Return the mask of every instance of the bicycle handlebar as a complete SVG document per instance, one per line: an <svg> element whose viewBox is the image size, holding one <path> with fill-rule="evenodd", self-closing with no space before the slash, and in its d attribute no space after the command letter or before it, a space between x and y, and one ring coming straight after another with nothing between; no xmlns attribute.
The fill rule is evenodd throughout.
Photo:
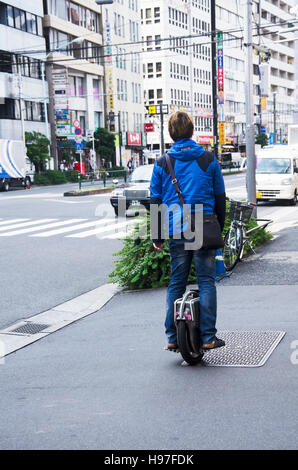
<svg viewBox="0 0 298 470"><path fill-rule="evenodd" d="M226 196L226 201L232 202L230 201L232 201L236 202L240 204L246 204L256 207L257 205L256 203L245 201L237 201L230 198Z"/></svg>

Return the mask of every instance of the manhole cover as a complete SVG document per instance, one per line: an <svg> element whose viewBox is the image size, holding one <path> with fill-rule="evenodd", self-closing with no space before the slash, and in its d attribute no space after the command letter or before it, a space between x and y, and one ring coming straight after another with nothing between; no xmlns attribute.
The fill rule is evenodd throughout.
<svg viewBox="0 0 298 470"><path fill-rule="evenodd" d="M29 335L37 334L38 333L49 327L51 325L45 324L40 324L27 322L13 330L10 330L9 333L17 333Z"/></svg>
<svg viewBox="0 0 298 470"><path fill-rule="evenodd" d="M238 367L258 367L264 365L267 360L270 356L285 334L285 332L277 331L264 331L262 332L256 331L236 332L224 331L218 333L218 337L224 339L227 346L206 352L202 361L202 364L209 366Z"/></svg>

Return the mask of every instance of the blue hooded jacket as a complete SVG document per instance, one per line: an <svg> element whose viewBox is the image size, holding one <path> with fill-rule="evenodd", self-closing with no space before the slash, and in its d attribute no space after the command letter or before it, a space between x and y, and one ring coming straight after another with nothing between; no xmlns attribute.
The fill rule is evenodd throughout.
<svg viewBox="0 0 298 470"><path fill-rule="evenodd" d="M203 147L197 144L192 139L182 139L175 142L169 151L168 151L177 181L183 197L185 204L191 204L194 212L194 205L199 204L203 205L203 213L210 214L216 213L222 229L223 229L225 217L225 187L224 182L219 164L213 153L205 151ZM179 200L167 165L165 154L155 162L151 180L150 191L150 204L164 204L169 207L175 204L179 204ZM169 224L168 229L170 238L176 231L176 217L180 219L179 228L183 232L183 225L181 225L181 214L173 214L170 210L169 215Z"/></svg>

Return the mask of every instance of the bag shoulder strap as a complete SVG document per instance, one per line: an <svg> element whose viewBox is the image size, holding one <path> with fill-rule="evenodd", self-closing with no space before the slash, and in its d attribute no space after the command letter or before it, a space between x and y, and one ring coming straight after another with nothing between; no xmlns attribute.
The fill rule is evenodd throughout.
<svg viewBox="0 0 298 470"><path fill-rule="evenodd" d="M170 158L170 157L167 153L165 154L167 165L169 169L172 180L172 184L174 185L177 195L182 206L184 205L184 202L181 190L180 190L177 179L176 179L174 171Z"/></svg>

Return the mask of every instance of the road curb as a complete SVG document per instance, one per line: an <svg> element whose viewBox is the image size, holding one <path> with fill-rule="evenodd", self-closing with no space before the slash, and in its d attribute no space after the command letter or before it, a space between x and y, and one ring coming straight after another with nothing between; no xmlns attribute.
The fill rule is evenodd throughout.
<svg viewBox="0 0 298 470"><path fill-rule="evenodd" d="M74 190L68 191L63 194L64 197L69 197L84 196L98 194L106 193L110 193L115 187L116 186L111 186L113 187L102 188L86 190Z"/></svg>
<svg viewBox="0 0 298 470"><path fill-rule="evenodd" d="M0 330L0 364L2 358L39 340L77 321L98 311L106 305L116 295L124 290L117 285L109 284L105 284L99 287L58 305L48 310L28 318L20 320L4 329ZM32 333L26 333L26 330L31 331L35 329L38 332ZM24 334L19 332L24 330Z"/></svg>

